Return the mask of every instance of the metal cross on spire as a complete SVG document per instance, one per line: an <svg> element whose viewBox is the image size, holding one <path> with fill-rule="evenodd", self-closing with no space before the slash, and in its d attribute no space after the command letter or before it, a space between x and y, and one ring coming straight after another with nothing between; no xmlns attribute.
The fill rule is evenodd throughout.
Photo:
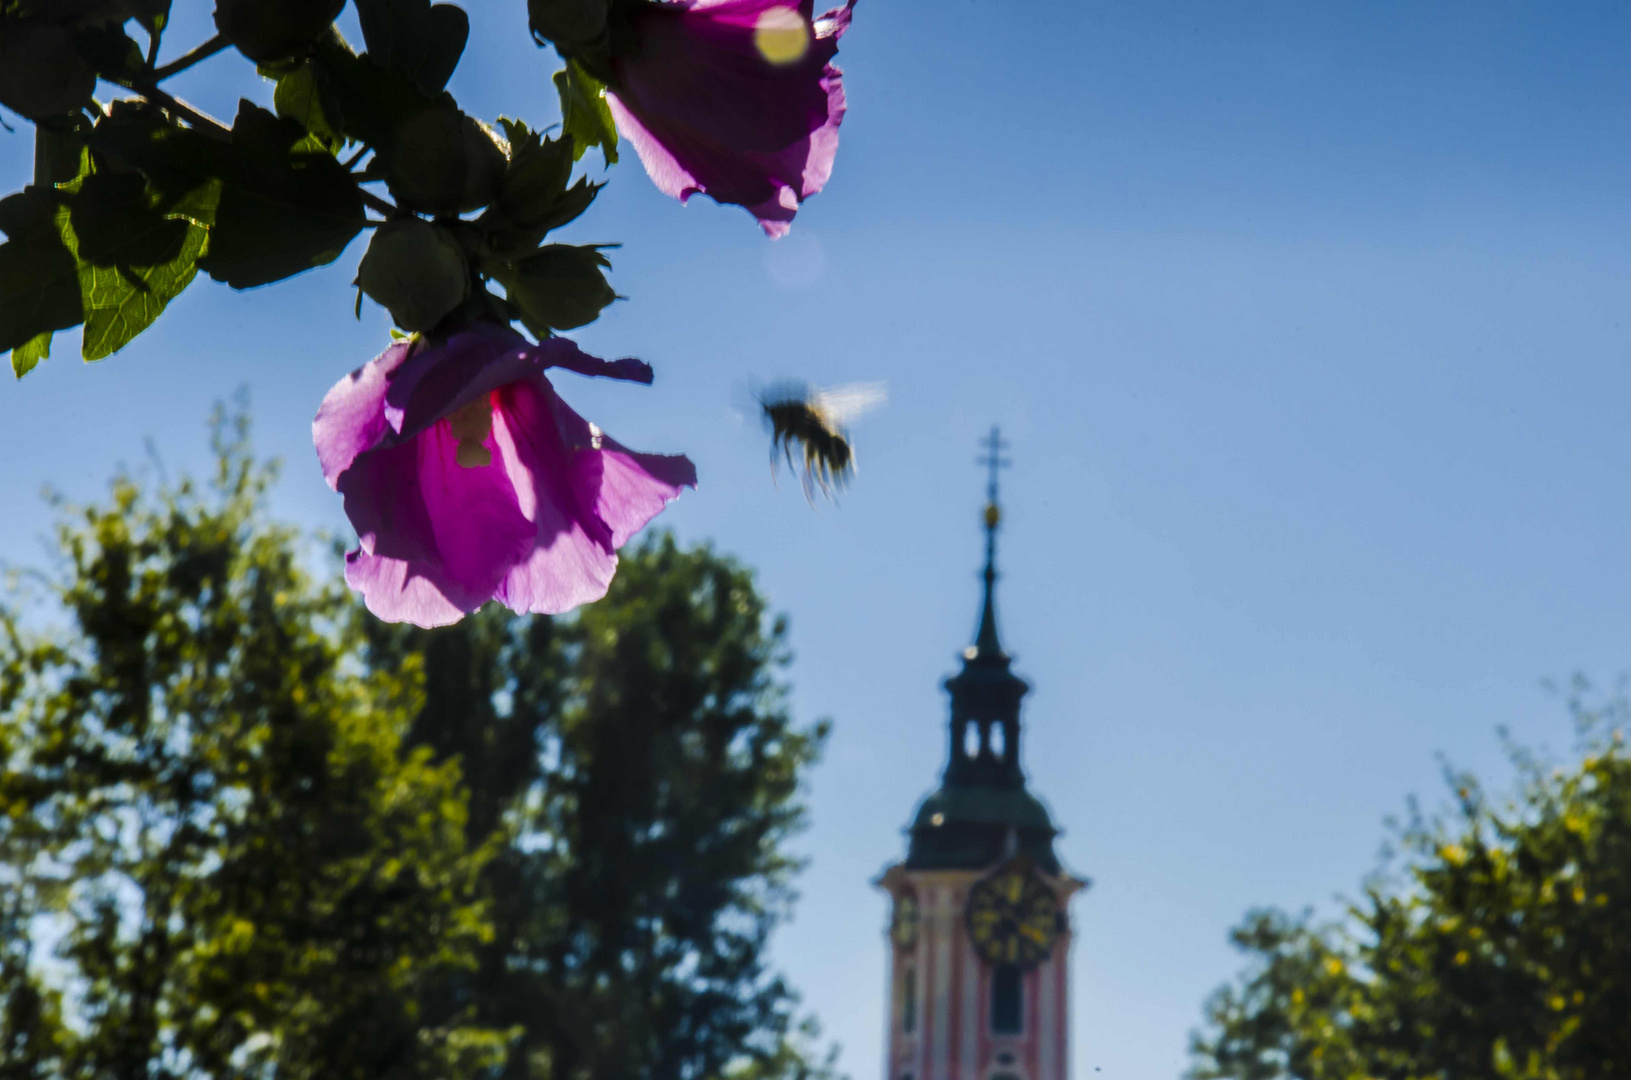
<svg viewBox="0 0 1631 1080"><path fill-rule="evenodd" d="M998 491L999 469L1012 466L1012 460L1002 456L1002 451L1009 447L1009 442L1001 438L999 427L994 424L989 434L981 443L985 454L976 460L976 464L989 468L987 496L989 506L996 506L998 502Z"/></svg>
<svg viewBox="0 0 1631 1080"><path fill-rule="evenodd" d="M999 470L1013 463L1001 454L1010 444L1001 438L999 427L994 424L989 434L982 442L983 454L976 463L988 468L987 504L984 509L983 517L986 533L986 561L984 571L984 602L975 645L977 652L1000 656L1001 650L997 637L994 607L994 586L997 576L995 564L996 546L996 532L1001 520L998 492Z"/></svg>

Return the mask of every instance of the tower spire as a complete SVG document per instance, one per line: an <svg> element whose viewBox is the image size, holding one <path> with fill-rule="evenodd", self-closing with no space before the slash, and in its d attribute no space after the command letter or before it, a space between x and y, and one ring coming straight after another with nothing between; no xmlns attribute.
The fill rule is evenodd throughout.
<svg viewBox="0 0 1631 1080"><path fill-rule="evenodd" d="M996 568L996 535L1001 522L1001 512L999 500L999 470L1013 463L1001 454L1010 445L1000 437L1000 428L994 424L989 434L982 442L984 453L976 462L988 468L987 502L983 512L983 520L986 534L986 556L983 574L983 606L975 641L976 654L989 658L1002 655L1002 651L997 633L994 598L995 584L998 575Z"/></svg>

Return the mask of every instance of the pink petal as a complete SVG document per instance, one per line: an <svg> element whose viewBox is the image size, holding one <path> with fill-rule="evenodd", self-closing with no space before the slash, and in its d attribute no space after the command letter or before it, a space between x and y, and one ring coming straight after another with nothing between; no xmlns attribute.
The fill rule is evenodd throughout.
<svg viewBox="0 0 1631 1080"><path fill-rule="evenodd" d="M509 475L497 456L488 467L464 468L455 463L456 442L444 421L427 430L410 443L367 454L340 479L348 514L360 535L360 552L348 562L348 582L365 596L371 610L408 610L423 614L431 592L460 612L474 611L487 601L513 566L527 557L537 532L522 511ZM403 617L416 622L418 614Z"/></svg>
<svg viewBox="0 0 1631 1080"><path fill-rule="evenodd" d="M325 397L313 422L313 438L325 479L331 488L337 488L338 478L359 455L374 447L388 430L383 408L390 378L408 357L409 343L399 342L389 347L377 358L336 383Z"/></svg>
<svg viewBox="0 0 1631 1080"><path fill-rule="evenodd" d="M617 566L615 550L696 477L684 458L635 454L610 441L559 401L543 372L557 366L585 375L651 382L650 368L634 358L606 361L587 355L566 339L548 339L536 346L505 326L479 323L444 339L399 343L330 390L314 422L314 438L326 478L344 497L345 511L359 534L359 548L347 556L346 579L379 617L424 626L447 625L495 597L518 611L561 612L604 595ZM476 468L460 467L449 414L485 396L494 403L493 428L485 443L492 461Z"/></svg>
<svg viewBox="0 0 1631 1080"><path fill-rule="evenodd" d="M685 140L684 132L668 131L668 142L650 131L637 115L627 107L616 93L608 91L606 100L619 134L633 145L648 175L659 190L685 204L691 195L704 190L696 176L685 167L669 146L669 141L677 144ZM696 157L704 153L693 146L687 156Z"/></svg>
<svg viewBox="0 0 1631 1080"><path fill-rule="evenodd" d="M801 201L822 189L830 176L846 105L840 70L829 63L848 24L854 1L811 21L812 0L801 0L796 9L815 30L807 54L789 65L774 65L761 56L753 38L757 19L770 9L792 6L785 0L693 0L689 3L652 4L639 9L636 49L613 60L618 79L607 99L620 133L630 141L658 189L684 202L695 192L748 208L772 237L784 234Z"/></svg>
<svg viewBox="0 0 1631 1080"><path fill-rule="evenodd" d="M653 378L649 366L631 357L609 362L586 354L567 338L549 338L536 345L509 327L481 321L438 344L421 350L392 377L385 398L385 413L398 440L409 439L466 404L505 385L537 375L549 367L559 366L586 375L608 377L649 384Z"/></svg>
<svg viewBox="0 0 1631 1080"><path fill-rule="evenodd" d="M615 550L687 486L695 486L694 467L683 457L632 454L604 437L566 405L544 379L508 386L503 392L493 432L518 493L531 488L532 500L521 494L521 505L537 525L536 550L509 574L497 597L515 611L558 613L604 596L616 567Z"/></svg>
<svg viewBox="0 0 1631 1080"><path fill-rule="evenodd" d="M428 578L415 574L407 561L371 555L359 550L347 553L345 579L349 587L362 595L366 606L376 617L389 622L406 622L425 629L457 623L467 612L451 603Z"/></svg>

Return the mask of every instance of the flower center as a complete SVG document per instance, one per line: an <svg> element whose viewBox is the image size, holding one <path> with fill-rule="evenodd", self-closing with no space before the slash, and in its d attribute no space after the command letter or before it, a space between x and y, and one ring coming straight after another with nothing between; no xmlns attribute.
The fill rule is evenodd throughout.
<svg viewBox="0 0 1631 1080"><path fill-rule="evenodd" d="M485 444L492 431L492 408L491 395L483 395L448 415L448 419L452 435L457 441L455 462L462 468L486 467L491 464L492 454Z"/></svg>
<svg viewBox="0 0 1631 1080"><path fill-rule="evenodd" d="M755 23L754 42L761 55L772 64L781 65L790 64L802 58L808 48L810 39L809 30L803 17L792 7L773 7L764 11Z"/></svg>

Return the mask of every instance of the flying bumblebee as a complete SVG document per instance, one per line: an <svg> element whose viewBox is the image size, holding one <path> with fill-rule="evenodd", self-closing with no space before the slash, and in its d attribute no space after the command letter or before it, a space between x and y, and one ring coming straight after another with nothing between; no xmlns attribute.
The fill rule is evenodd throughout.
<svg viewBox="0 0 1631 1080"><path fill-rule="evenodd" d="M845 423L880 405L886 398L885 383L853 384L828 390L816 390L802 383L788 382L774 385L757 395L771 442L770 452L773 477L777 470L778 456L785 459L790 469L802 472L801 483L807 500L813 504L816 487L830 500L835 489L841 489L855 470L855 456Z"/></svg>

